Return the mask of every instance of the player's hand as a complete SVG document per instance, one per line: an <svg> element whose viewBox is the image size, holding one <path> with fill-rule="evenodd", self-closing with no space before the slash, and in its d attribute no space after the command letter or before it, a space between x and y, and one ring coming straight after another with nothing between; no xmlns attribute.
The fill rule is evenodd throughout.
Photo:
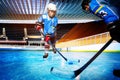
<svg viewBox="0 0 120 80"><path fill-rule="evenodd" d="M45 40L47 43L50 39L50 35L46 35L45 38Z"/></svg>
<svg viewBox="0 0 120 80"><path fill-rule="evenodd" d="M120 22L118 22L108 25L108 29L110 33L110 36L115 40L119 42L120 42Z"/></svg>
<svg viewBox="0 0 120 80"><path fill-rule="evenodd" d="M37 22L36 23L36 30L38 30L38 31L42 29L42 24Z"/></svg>
<svg viewBox="0 0 120 80"><path fill-rule="evenodd" d="M42 27L38 25L36 26L36 30L39 30L37 31L41 30Z"/></svg>

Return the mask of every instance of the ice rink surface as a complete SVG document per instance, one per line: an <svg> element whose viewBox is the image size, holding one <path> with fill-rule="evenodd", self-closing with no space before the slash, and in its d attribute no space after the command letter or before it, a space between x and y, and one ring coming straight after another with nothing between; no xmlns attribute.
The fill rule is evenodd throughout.
<svg viewBox="0 0 120 80"><path fill-rule="evenodd" d="M47 59L43 59L44 52L42 51L34 51L10 50L1 50L0 53L0 80L120 80L120 78L117 77L113 75L113 70L116 69L120 69L120 53L103 53L95 59L95 61L88 66L80 75L79 78L74 79L70 79L63 75L58 74L54 75L50 72L51 67L55 67L59 69L62 73L66 73L68 71L73 71L79 68L85 64L95 53L91 52L61 52L67 59L72 60L76 60L80 59L80 63L75 63L71 65L66 62L59 54L53 54L53 52L51 52L50 51L49 56Z"/></svg>

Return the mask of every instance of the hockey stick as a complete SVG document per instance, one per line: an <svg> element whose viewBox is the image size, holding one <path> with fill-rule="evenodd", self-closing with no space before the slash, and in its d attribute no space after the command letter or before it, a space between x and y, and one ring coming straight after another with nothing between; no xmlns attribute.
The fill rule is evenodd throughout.
<svg viewBox="0 0 120 80"><path fill-rule="evenodd" d="M75 71L74 72L76 78L84 69L86 69L89 65L90 64L103 52L111 43L112 43L113 39L111 39L98 51L86 64L79 69Z"/></svg>
<svg viewBox="0 0 120 80"><path fill-rule="evenodd" d="M50 40L48 42L52 47L52 48L56 50L57 53L58 52L61 57L66 61L68 61L68 59L62 55L63 54L58 51L60 50L57 50L58 49L54 47ZM40 33L45 37L44 33L40 30ZM69 64L73 64L73 62L68 62ZM76 61L79 62L80 62L80 60Z"/></svg>
<svg viewBox="0 0 120 80"><path fill-rule="evenodd" d="M87 63L77 70L69 72L67 72L69 74L66 75L66 72L65 74L65 76L67 76L70 78L74 78L78 76L83 70L84 72L84 68L85 69L98 57L103 51L104 50L112 43L113 39L112 38L98 51ZM52 73L54 71L54 67L52 67L51 70ZM62 73L61 73L62 75L64 74ZM56 71L57 71L57 70L56 69ZM59 72L58 73L59 75Z"/></svg>

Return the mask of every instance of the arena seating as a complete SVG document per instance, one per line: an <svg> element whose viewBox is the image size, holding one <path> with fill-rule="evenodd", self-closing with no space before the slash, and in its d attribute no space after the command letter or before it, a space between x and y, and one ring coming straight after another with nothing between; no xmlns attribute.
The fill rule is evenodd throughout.
<svg viewBox="0 0 120 80"><path fill-rule="evenodd" d="M13 41L14 44L18 42L19 44L20 42L23 43L26 41L26 44L30 44L28 45L34 44L39 45L43 45L43 40L44 40L42 35L40 35L40 32L35 29L34 24L0 24L1 27L0 28L1 32L0 30L0 35L3 35L3 29L4 27L6 34L5 32L6 39L1 38L1 39L0 43L2 44L6 43L5 44L9 43L8 44L10 43L11 45ZM63 35L65 34L70 30L72 29L75 24L59 24L57 28L57 39L58 41L61 37L65 36ZM4 42L3 40L8 40Z"/></svg>
<svg viewBox="0 0 120 80"><path fill-rule="evenodd" d="M60 42L64 42L76 39L78 39L93 35L105 32L107 31L106 26L102 21L101 22L97 22L83 23L76 24L71 30L62 37L63 38L58 41Z"/></svg>
<svg viewBox="0 0 120 80"><path fill-rule="evenodd" d="M73 24L59 24L57 28L57 40L59 40L59 42L72 40L82 38L88 36L89 36L100 33L105 32L106 30L104 23L101 20L101 23L100 21L98 25L98 22L85 23ZM15 40L19 41L18 40L20 41L25 40L32 41L36 41L41 40L41 36L42 37L39 32L39 31L36 30L34 26L34 24L0 24L1 27L0 27L2 31L3 28L5 28L5 32L7 33L5 33L9 41L10 40ZM0 32L1 33L3 34L1 30Z"/></svg>
<svg viewBox="0 0 120 80"><path fill-rule="evenodd" d="M57 32L57 40L59 40L67 33L76 25L74 24L60 24L62 25L58 25Z"/></svg>
<svg viewBox="0 0 120 80"><path fill-rule="evenodd" d="M6 36L6 32L5 28L0 28L0 40L8 40L8 37Z"/></svg>

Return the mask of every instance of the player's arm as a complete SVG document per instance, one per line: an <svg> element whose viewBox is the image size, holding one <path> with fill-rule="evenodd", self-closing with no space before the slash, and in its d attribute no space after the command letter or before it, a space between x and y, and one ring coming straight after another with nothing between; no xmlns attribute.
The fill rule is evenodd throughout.
<svg viewBox="0 0 120 80"><path fill-rule="evenodd" d="M54 25L55 29L56 32L57 29L58 21L58 17L57 19L56 17Z"/></svg>
<svg viewBox="0 0 120 80"><path fill-rule="evenodd" d="M116 21L116 22L109 24L107 28L110 33L110 36L115 40L119 42L120 42L120 21Z"/></svg>
<svg viewBox="0 0 120 80"><path fill-rule="evenodd" d="M38 31L42 29L42 27L43 19L41 15L38 19L39 20L35 23L36 25L35 24L36 30L38 30Z"/></svg>

